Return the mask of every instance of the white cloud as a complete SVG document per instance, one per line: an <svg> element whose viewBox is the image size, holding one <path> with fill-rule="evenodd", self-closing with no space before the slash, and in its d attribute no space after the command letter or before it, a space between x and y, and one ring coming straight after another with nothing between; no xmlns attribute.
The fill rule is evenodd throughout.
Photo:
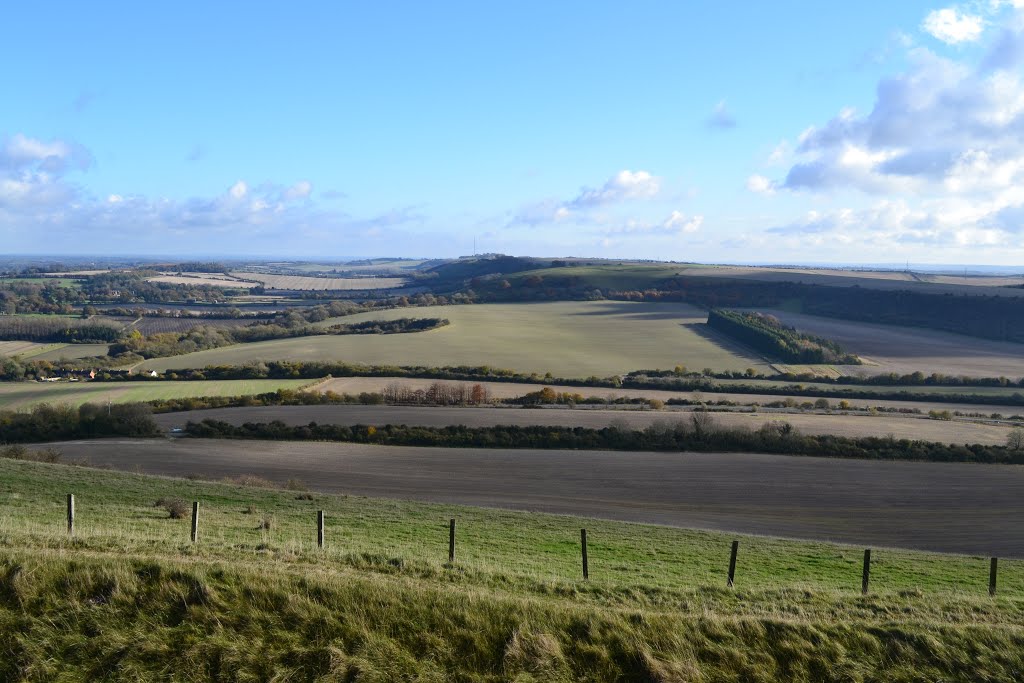
<svg viewBox="0 0 1024 683"><path fill-rule="evenodd" d="M706 122L707 126L711 128L722 129L730 129L736 127L737 121L728 108L725 100L720 100L713 109Z"/></svg>
<svg viewBox="0 0 1024 683"><path fill-rule="evenodd" d="M827 122L807 128L798 136L791 161L781 179L755 173L747 179L747 188L754 192L788 191L816 194L820 204L842 196L847 203L850 190L879 198L866 208L853 205L811 213L773 229L772 234L786 236L792 249L813 244L852 244L877 252L908 245L928 245L937 249L986 249L1000 245L1008 249L1020 249L1024 225L1024 79L1019 68L1024 60L1024 17L1008 17L1001 33L995 33L976 59L943 57L921 47L909 50L907 70L880 80L874 104L867 113L845 108Z"/></svg>
<svg viewBox="0 0 1024 683"><path fill-rule="evenodd" d="M787 140L782 140L774 147L767 160L767 164L771 166L776 166L784 164L789 160L791 153L791 146Z"/></svg>
<svg viewBox="0 0 1024 683"><path fill-rule="evenodd" d="M679 211L672 211L669 217L663 222L661 227L665 230L686 233L694 233L698 231L702 225L704 220L704 215L699 215L688 217Z"/></svg>
<svg viewBox="0 0 1024 683"><path fill-rule="evenodd" d="M775 194L775 183L765 176L758 174L753 174L747 179L746 188L750 191L758 194L771 195Z"/></svg>
<svg viewBox="0 0 1024 683"><path fill-rule="evenodd" d="M646 201L656 199L661 191L661 179L646 171L641 170L635 171L626 169L618 172L598 188L583 187L575 198L565 201L559 201L551 198L520 207L515 213L510 224L537 225L548 223L590 219L596 210L632 201Z"/></svg>
<svg viewBox="0 0 1024 683"><path fill-rule="evenodd" d="M628 200L653 198L659 193L661 180L650 173L642 170L636 171L622 170L610 179L599 189L583 188L578 196L566 204L568 209L584 209Z"/></svg>
<svg viewBox="0 0 1024 683"><path fill-rule="evenodd" d="M312 184L308 181L304 180L296 183L283 192L283 199L286 201L290 201L300 199L305 199L309 197L312 191Z"/></svg>
<svg viewBox="0 0 1024 683"><path fill-rule="evenodd" d="M55 244L66 250L98 249L110 253L136 253L164 250L171 244L181 252L207 252L214 249L242 253L282 253L283 245L318 244L343 249L342 253L356 253L367 238L393 239L402 226L425 220L415 207L400 208L369 217L354 217L336 210L324 210L308 199L312 192L312 183L306 179L290 185L266 183L254 186L241 178L218 195L175 200L108 192L94 197L67 176L70 171L87 166L91 157L83 147L63 140L41 141L20 134L0 140L0 231L3 249L30 252L51 249ZM44 245L38 237L44 228L49 238ZM309 239L305 242L296 241L296 236Z"/></svg>
<svg viewBox="0 0 1024 683"><path fill-rule="evenodd" d="M248 186L244 181L240 180L229 188L229 194L233 199L239 200L245 197L248 193Z"/></svg>
<svg viewBox="0 0 1024 683"><path fill-rule="evenodd" d="M925 18L922 24L922 29L937 39L949 44L957 44L976 41L981 37L986 22L981 16L963 13L955 7L951 7L932 11Z"/></svg>

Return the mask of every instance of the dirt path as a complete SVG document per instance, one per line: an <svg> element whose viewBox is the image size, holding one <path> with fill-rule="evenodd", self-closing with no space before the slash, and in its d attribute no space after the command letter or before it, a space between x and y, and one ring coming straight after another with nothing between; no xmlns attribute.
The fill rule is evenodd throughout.
<svg viewBox="0 0 1024 683"><path fill-rule="evenodd" d="M84 441L56 444L68 458L88 458L92 464L152 474L217 478L252 473L281 483L296 477L317 491L531 510L687 527L971 554L1024 558L1024 467L969 464L884 462L739 454L697 454L577 451L410 448L323 443L159 439Z"/></svg>

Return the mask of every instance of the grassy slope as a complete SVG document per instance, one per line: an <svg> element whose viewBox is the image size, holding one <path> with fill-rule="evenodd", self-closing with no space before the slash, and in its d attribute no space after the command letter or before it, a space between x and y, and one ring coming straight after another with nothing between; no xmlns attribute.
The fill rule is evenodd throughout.
<svg viewBox="0 0 1024 683"><path fill-rule="evenodd" d="M768 369L758 358L736 354L701 336L685 324L705 322L707 314L686 305L619 302L559 302L555 303L490 304L387 310L331 320L324 324L413 317L437 317L450 319L451 324L441 329L412 334L328 336L287 339L234 346L148 361L143 367L157 369L197 367L222 364L239 364L253 359L336 360L371 364L440 365L487 365L524 371L577 377L610 375L643 367L673 367L680 362L689 366L743 370L749 367Z"/></svg>
<svg viewBox="0 0 1024 683"><path fill-rule="evenodd" d="M999 597L985 595L986 561L975 558L877 551L872 596L859 596L859 548L748 537L742 543L736 591L723 588L729 537L717 534L544 515L341 497L296 498L296 494L22 462L0 461L0 680L139 680L163 678L232 680L477 681L639 680L710 681L834 680L838 681L1013 680L1024 664L1024 563L1004 563ZM201 499L201 543L188 545L188 521L170 519L151 502L162 495ZM578 527L585 524L590 532L591 582L578 581ZM70 541L63 532L63 494L78 494L79 534ZM459 517L458 561L445 567L448 515ZM326 509L328 550L313 549L313 518L316 509ZM264 514L273 515L270 531L256 529Z"/></svg>
<svg viewBox="0 0 1024 683"><path fill-rule="evenodd" d="M76 406L89 402L96 403L119 403L142 402L159 399L197 397L254 395L283 389L296 389L311 384L312 380L302 379L298 380L251 380L128 382L106 383L40 383L32 382L0 383L0 410L23 409L39 403L65 404Z"/></svg>

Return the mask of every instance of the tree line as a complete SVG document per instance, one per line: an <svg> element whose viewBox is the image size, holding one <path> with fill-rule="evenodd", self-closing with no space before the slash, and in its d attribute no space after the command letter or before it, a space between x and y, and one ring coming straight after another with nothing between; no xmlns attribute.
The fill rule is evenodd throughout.
<svg viewBox="0 0 1024 683"><path fill-rule="evenodd" d="M132 437L152 437L160 434L160 429L152 418L152 409L147 405L139 403L119 404L102 406L88 403L76 408L65 405L38 404L28 412L0 411L0 443L15 443L38 442L115 436Z"/></svg>
<svg viewBox="0 0 1024 683"><path fill-rule="evenodd" d="M1024 449L976 444L959 445L883 437L854 438L829 435L804 435L785 422L766 423L757 430L719 428L710 413L696 412L687 420L657 423L641 430L611 426L598 429L578 427L520 426L469 427L465 426L425 427L398 425L329 425L314 423L294 426L278 421L237 425L211 419L187 423L185 431L188 436L198 438L282 440L292 441L332 441L401 446L465 448L556 449L693 452L743 452L881 460L906 460L1024 464Z"/></svg>
<svg viewBox="0 0 1024 683"><path fill-rule="evenodd" d="M825 364L858 365L862 363L858 357L845 351L837 342L817 336L799 332L794 328L783 324L776 317L757 312L753 313L714 309L709 312L707 325L771 357L788 362L806 364Z"/></svg>

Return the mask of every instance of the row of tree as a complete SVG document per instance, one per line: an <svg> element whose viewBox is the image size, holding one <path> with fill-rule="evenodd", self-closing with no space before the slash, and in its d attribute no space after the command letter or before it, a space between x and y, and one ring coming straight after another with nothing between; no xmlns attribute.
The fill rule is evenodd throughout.
<svg viewBox="0 0 1024 683"><path fill-rule="evenodd" d="M201 438L337 441L402 446L458 447L525 449L569 449L647 451L747 452L886 460L911 460L1024 464L1024 449L974 444L957 445L883 437L852 438L830 435L803 435L786 422L767 423L757 430L719 428L710 414L696 411L686 420L657 423L641 430L612 426L599 429L543 426L443 427L413 427L402 425L325 425L312 422L307 425L293 426L277 421L236 425L210 419L186 424L186 434Z"/></svg>
<svg viewBox="0 0 1024 683"><path fill-rule="evenodd" d="M707 325L745 344L770 357L788 362L802 364L825 364L858 365L862 362L857 356L848 353L835 341L804 333L784 324L774 316L756 312L744 312L716 309L709 312Z"/></svg>
<svg viewBox="0 0 1024 683"><path fill-rule="evenodd" d="M39 404L27 412L0 411L0 443L22 443L116 436L131 437L149 437L158 435L160 431L152 417L152 410L150 406L138 403L101 406L94 404L84 404L77 408L64 405Z"/></svg>

